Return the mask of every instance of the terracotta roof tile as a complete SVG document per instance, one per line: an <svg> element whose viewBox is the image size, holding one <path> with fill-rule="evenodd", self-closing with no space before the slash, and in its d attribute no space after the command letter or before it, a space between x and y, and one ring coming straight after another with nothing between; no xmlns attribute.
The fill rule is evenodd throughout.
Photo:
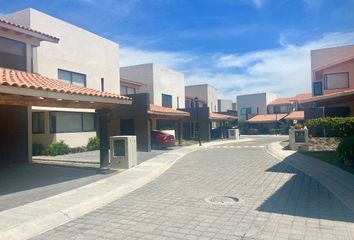
<svg viewBox="0 0 354 240"><path fill-rule="evenodd" d="M292 99L290 98L279 98L274 100L268 105L289 105L291 104L290 100Z"/></svg>
<svg viewBox="0 0 354 240"><path fill-rule="evenodd" d="M300 93L302 94L298 94L291 98L291 100L299 101L301 100L308 99L312 97L312 94L310 93Z"/></svg>
<svg viewBox="0 0 354 240"><path fill-rule="evenodd" d="M261 115L257 115L248 120L248 122L253 123L269 123L278 121L286 117L288 115L286 114L265 114Z"/></svg>
<svg viewBox="0 0 354 240"><path fill-rule="evenodd" d="M10 69L0 68L0 85L21 88L41 90L55 92L71 94L83 95L101 97L118 99L125 100L129 100L130 98L113 93L105 92L89 88L74 85L63 82L59 80L46 77L39 74L26 72Z"/></svg>
<svg viewBox="0 0 354 240"><path fill-rule="evenodd" d="M326 94L325 95L313 96L310 98L305 99L301 100L300 99L300 103L307 103L311 102L322 101L329 100L337 98L350 96L354 95L354 89L350 89L348 90L342 91Z"/></svg>
<svg viewBox="0 0 354 240"><path fill-rule="evenodd" d="M165 115L182 116L189 116L191 115L187 112L182 111L170 108L160 106L152 104L150 104L148 113L150 114Z"/></svg>
<svg viewBox="0 0 354 240"><path fill-rule="evenodd" d="M3 19L0 19L0 23L2 23L16 28L24 30L37 34L42 35L44 37L49 38L55 41L56 42L60 41L59 40L59 38L55 37L45 33L43 33L39 31L34 30L30 28L26 27L22 25L16 24Z"/></svg>
<svg viewBox="0 0 354 240"><path fill-rule="evenodd" d="M296 111L292 112L287 116L286 115L285 119L292 120L304 120L304 111Z"/></svg>
<svg viewBox="0 0 354 240"><path fill-rule="evenodd" d="M216 113L214 112L210 112L209 118L210 120L219 121L232 121L238 119L237 117L223 114Z"/></svg>
<svg viewBox="0 0 354 240"><path fill-rule="evenodd" d="M310 98L312 97L312 94L310 93L301 93L294 96L295 97L285 98L279 98L274 100L269 104L267 105L291 105L291 102L294 101L298 101Z"/></svg>

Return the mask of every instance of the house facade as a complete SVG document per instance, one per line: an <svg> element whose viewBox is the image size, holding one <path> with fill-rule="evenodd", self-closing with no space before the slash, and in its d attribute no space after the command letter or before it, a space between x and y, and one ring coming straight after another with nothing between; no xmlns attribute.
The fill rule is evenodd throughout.
<svg viewBox="0 0 354 240"><path fill-rule="evenodd" d="M119 55L119 46L115 43L71 24L33 9L27 9L1 17L4 19L17 24L58 37L60 40L56 45L49 42L43 42L40 48L33 48L32 65L32 72L38 73L74 85L103 91L107 91L119 94L120 90ZM71 147L85 146L89 138L96 136L96 119L94 109L75 109L47 108L32 106L33 138L33 142L46 146L56 141L63 140Z"/></svg>
<svg viewBox="0 0 354 240"><path fill-rule="evenodd" d="M233 103L232 100L224 99L219 99L217 100L218 106L217 111L220 112L226 112L231 110L234 111L233 107Z"/></svg>
<svg viewBox="0 0 354 240"><path fill-rule="evenodd" d="M272 102L272 101L276 99L276 95L272 93L268 93L266 92L264 93L260 93L241 95L237 96L237 109L239 120L247 120L253 116L263 114L267 114L268 110L267 109L268 104Z"/></svg>
<svg viewBox="0 0 354 240"><path fill-rule="evenodd" d="M150 103L155 105L160 106L176 109L185 107L185 94L184 90L185 82L184 75L180 73L170 69L164 67L158 64L152 63L143 64L130 66L121 67L120 70L121 78L127 80L131 81L135 81L141 83L142 85L139 89L139 93L149 93L150 97Z"/></svg>
<svg viewBox="0 0 354 240"><path fill-rule="evenodd" d="M200 102L205 103L203 107L208 107L211 112L217 112L217 90L214 86L207 84L201 84L197 85L193 85L185 86L185 93L187 97L194 99L196 96Z"/></svg>
<svg viewBox="0 0 354 240"><path fill-rule="evenodd" d="M312 77L311 81L313 98L302 101L302 103L306 109L305 114L305 118L312 118L328 116L339 116L343 117L348 116L354 116L354 45L347 45L338 47L315 50L311 51L311 69Z"/></svg>

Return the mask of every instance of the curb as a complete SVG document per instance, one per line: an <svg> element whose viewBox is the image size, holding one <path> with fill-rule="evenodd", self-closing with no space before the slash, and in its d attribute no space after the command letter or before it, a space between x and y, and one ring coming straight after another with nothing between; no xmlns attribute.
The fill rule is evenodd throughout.
<svg viewBox="0 0 354 240"><path fill-rule="evenodd" d="M75 189L44 199L0 212L0 239L8 240L13 239L15 240L32 238L81 216L110 203L126 195L152 181L161 175L180 159L185 156L196 151L204 149L206 147L231 143L248 141L251 139L243 139L239 140L226 140L215 142L204 143L203 146L194 145L174 150L164 153L144 162L137 166L121 173Z"/></svg>
<svg viewBox="0 0 354 240"><path fill-rule="evenodd" d="M298 153L295 151L291 151L288 153L278 153L275 151L285 151L281 150L275 149L280 142L277 142L269 144L265 147L265 151L277 159L297 169L316 180L325 187L339 199L349 209L354 212L354 175L351 174L318 159L303 155L301 155L296 158L292 155Z"/></svg>

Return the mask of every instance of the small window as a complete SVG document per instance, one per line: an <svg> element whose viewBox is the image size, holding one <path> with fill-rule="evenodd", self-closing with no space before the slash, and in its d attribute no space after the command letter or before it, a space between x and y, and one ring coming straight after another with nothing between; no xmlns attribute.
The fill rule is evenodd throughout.
<svg viewBox="0 0 354 240"><path fill-rule="evenodd" d="M84 132L95 131L95 125L96 127L95 120L95 114L93 113L68 112L67 112L50 112L50 132L53 133L61 133L80 132Z"/></svg>
<svg viewBox="0 0 354 240"><path fill-rule="evenodd" d="M171 95L163 94L162 95L162 106L165 107L172 108L172 97Z"/></svg>
<svg viewBox="0 0 354 240"><path fill-rule="evenodd" d="M326 90L335 89L342 89L349 88L349 73L347 72L343 73L337 73L325 74L325 88Z"/></svg>
<svg viewBox="0 0 354 240"><path fill-rule="evenodd" d="M44 112L33 112L32 115L32 133L37 134L43 134L44 132Z"/></svg>
<svg viewBox="0 0 354 240"><path fill-rule="evenodd" d="M137 89L135 88L123 86L121 86L120 89L120 94L123 95L135 94L137 93Z"/></svg>
<svg viewBox="0 0 354 240"><path fill-rule="evenodd" d="M318 96L323 94L322 91L322 82L314 82L313 85L313 94L314 96Z"/></svg>
<svg viewBox="0 0 354 240"><path fill-rule="evenodd" d="M70 84L81 86L86 86L86 75L79 73L77 73L60 69L58 69L58 78L63 81Z"/></svg>

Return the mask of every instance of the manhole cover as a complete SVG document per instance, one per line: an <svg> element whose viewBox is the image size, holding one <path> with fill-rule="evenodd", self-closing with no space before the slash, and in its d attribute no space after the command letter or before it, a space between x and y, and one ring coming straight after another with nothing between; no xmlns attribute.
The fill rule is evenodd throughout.
<svg viewBox="0 0 354 240"><path fill-rule="evenodd" d="M205 201L208 203L218 205L231 205L236 203L239 202L239 199L235 197L227 196L213 196L205 198Z"/></svg>

